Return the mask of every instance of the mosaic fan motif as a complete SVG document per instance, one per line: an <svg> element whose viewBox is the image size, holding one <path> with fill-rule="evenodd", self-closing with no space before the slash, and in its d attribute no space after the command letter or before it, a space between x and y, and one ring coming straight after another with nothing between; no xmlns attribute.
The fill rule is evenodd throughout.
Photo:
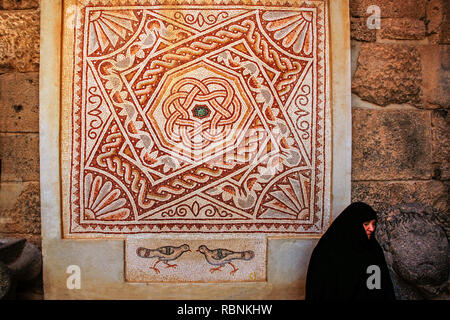
<svg viewBox="0 0 450 320"><path fill-rule="evenodd" d="M147 233L242 233L297 234L320 233L328 221L329 157L327 153L331 143L327 80L327 32L326 7L323 1L304 2L290 7L276 7L252 5L185 5L169 6L148 4L113 6L98 1L81 7L75 23L73 95L71 108L70 137L63 137L66 153L64 158L70 159L70 189L64 191L63 196L70 206L63 213L69 237Z"/></svg>

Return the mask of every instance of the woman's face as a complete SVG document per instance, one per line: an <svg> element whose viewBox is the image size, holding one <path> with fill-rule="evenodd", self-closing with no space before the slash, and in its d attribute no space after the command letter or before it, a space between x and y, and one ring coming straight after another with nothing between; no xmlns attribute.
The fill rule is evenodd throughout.
<svg viewBox="0 0 450 320"><path fill-rule="evenodd" d="M363 226L368 237L370 239L372 234L375 230L376 226L376 221L374 218L373 220L367 221L363 223Z"/></svg>

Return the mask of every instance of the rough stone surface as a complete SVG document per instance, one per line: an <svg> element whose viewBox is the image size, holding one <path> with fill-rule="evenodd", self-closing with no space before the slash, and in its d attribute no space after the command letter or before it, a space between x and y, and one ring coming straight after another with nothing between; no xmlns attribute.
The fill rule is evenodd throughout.
<svg viewBox="0 0 450 320"><path fill-rule="evenodd" d="M367 12L367 8L372 5L376 5L380 7L381 13L381 17L400 18L407 17L419 19L425 17L427 0L403 0L399 1L385 0L350 0L350 12L352 16L357 17L365 17L369 15Z"/></svg>
<svg viewBox="0 0 450 320"><path fill-rule="evenodd" d="M430 121L430 112L419 110L381 110L353 108L352 157L352 180L385 180L408 179L431 179L431 136L429 128Z"/></svg>
<svg viewBox="0 0 450 320"><path fill-rule="evenodd" d="M4 132L39 132L39 73L8 73L0 75L0 130Z"/></svg>
<svg viewBox="0 0 450 320"><path fill-rule="evenodd" d="M11 11L0 11L0 73L10 70L17 70L21 72L39 71L39 43L40 39L39 28L39 10L23 10Z"/></svg>
<svg viewBox="0 0 450 320"><path fill-rule="evenodd" d="M432 134L433 174L433 178L439 180L450 180L450 165L449 167L450 155L449 147L450 145L450 119L449 115L448 110L435 110L432 114Z"/></svg>
<svg viewBox="0 0 450 320"><path fill-rule="evenodd" d="M39 8L40 1L38 0L0 0L0 9L14 9L12 10L19 9L30 9Z"/></svg>
<svg viewBox="0 0 450 320"><path fill-rule="evenodd" d="M9 287L3 295L4 299L16 299L20 296L25 297L30 295L27 293L39 292L39 289L35 287L40 283L42 276L42 255L40 249L34 245L28 242L23 238L9 238L0 238L0 298L2 297L2 293L1 289L3 280L9 281Z"/></svg>
<svg viewBox="0 0 450 320"><path fill-rule="evenodd" d="M430 0L427 5L426 10L426 17L425 24L426 22L427 35L429 36L433 43L438 43L441 30L442 23L444 19L445 14L444 13L445 7L444 3L440 0Z"/></svg>
<svg viewBox="0 0 450 320"><path fill-rule="evenodd" d="M357 59L359 55L361 44L361 42L353 40L351 42L351 76L353 77L356 71L357 65Z"/></svg>
<svg viewBox="0 0 450 320"><path fill-rule="evenodd" d="M449 186L444 182L432 180L428 181L400 181L396 182L388 181L352 181L352 201L362 201L371 205L376 211L381 212L387 209L387 207L401 203L405 203L418 201L442 212L446 212L450 209L448 197L449 191Z"/></svg>
<svg viewBox="0 0 450 320"><path fill-rule="evenodd" d="M441 25L441 30L439 38L439 43L442 44L450 44L450 2L448 1L443 0L444 2L444 14L443 21Z"/></svg>
<svg viewBox="0 0 450 320"><path fill-rule="evenodd" d="M1 181L39 181L39 138L38 134L30 133L28 134L0 134L0 153L2 160L2 164Z"/></svg>
<svg viewBox="0 0 450 320"><path fill-rule="evenodd" d="M397 298L402 299L423 299L448 298L450 293L448 279L450 271L449 260L449 222L448 215L432 209L419 203L401 204L389 208L379 216L376 236L385 251L386 260L391 269Z"/></svg>
<svg viewBox="0 0 450 320"><path fill-rule="evenodd" d="M361 50L358 59L357 69L353 78L352 87L352 91L362 99L378 105L385 106L391 103L408 103L419 106L421 103L421 72L420 55L416 47L410 46L383 44L366 43L361 46Z"/></svg>
<svg viewBox="0 0 450 320"><path fill-rule="evenodd" d="M40 194L39 183L35 182L25 182L21 192L16 196L14 205L3 208L0 212L0 230L5 234L9 233L24 234L40 234ZM2 190L1 193L8 192ZM16 190L13 195L17 194Z"/></svg>
<svg viewBox="0 0 450 320"><path fill-rule="evenodd" d="M28 281L32 280L38 276L41 271L42 265L42 260L41 253L38 247L28 242L27 241L21 252L20 256L11 263L8 266L11 271L16 279L20 281Z"/></svg>
<svg viewBox="0 0 450 320"><path fill-rule="evenodd" d="M449 87L450 79L450 46L434 45L427 45L425 46L420 46L419 48L421 59L423 74L423 95L424 107L429 108L450 108L450 85Z"/></svg>
<svg viewBox="0 0 450 320"><path fill-rule="evenodd" d="M427 28L427 36L431 43L435 44L444 43L448 44L449 36L448 12L450 8L448 0L430 0L427 5L426 10L426 17L425 21Z"/></svg>
<svg viewBox="0 0 450 320"><path fill-rule="evenodd" d="M426 29L425 24L422 20L407 18L389 18L383 20L381 24L381 28L379 33L381 39L404 40L415 40L424 39L426 35Z"/></svg>
<svg viewBox="0 0 450 320"><path fill-rule="evenodd" d="M353 18L353 16L350 20L351 24L351 39L360 41L371 42L375 42L376 40L377 29L369 29L366 24L366 19L364 18Z"/></svg>
<svg viewBox="0 0 450 320"><path fill-rule="evenodd" d="M9 269L7 267L4 263L0 262L0 300L6 296L10 289L11 285L11 278Z"/></svg>

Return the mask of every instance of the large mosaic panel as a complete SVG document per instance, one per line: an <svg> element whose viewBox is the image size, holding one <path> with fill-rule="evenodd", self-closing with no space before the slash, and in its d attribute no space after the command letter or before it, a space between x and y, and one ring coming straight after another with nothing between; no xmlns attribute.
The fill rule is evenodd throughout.
<svg viewBox="0 0 450 320"><path fill-rule="evenodd" d="M331 139L331 115L329 103L327 2L323 1L308 1L282 6L220 1L213 5L183 2L168 5L147 1L80 1L76 7L73 22L73 50L63 53L72 60L69 78L64 79L71 89L70 103L63 104L61 142L63 168L62 183L64 236L69 238L110 237L155 233L305 235L322 233L328 225L330 213Z"/></svg>

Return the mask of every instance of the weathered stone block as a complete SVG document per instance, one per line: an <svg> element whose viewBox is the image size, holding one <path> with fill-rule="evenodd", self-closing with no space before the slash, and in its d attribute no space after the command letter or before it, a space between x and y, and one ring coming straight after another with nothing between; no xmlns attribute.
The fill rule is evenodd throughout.
<svg viewBox="0 0 450 320"><path fill-rule="evenodd" d="M383 20L381 24L380 35L381 39L404 40L415 40L424 39L426 35L426 29L425 24L422 20L407 18L389 18Z"/></svg>
<svg viewBox="0 0 450 320"><path fill-rule="evenodd" d="M38 182L27 182L25 183L3 183L0 190L0 198L2 201L0 208L0 229L3 234L40 234L40 191ZM9 201L3 201L6 197Z"/></svg>
<svg viewBox="0 0 450 320"><path fill-rule="evenodd" d="M0 289L0 299L20 299L25 296L28 296L26 292L30 290L37 289L35 284L39 284L41 279L40 275L42 270L42 254L38 247L26 241L26 238L14 238L8 237L0 240L0 266L6 266L10 275L9 280L12 290L2 293ZM1 279L6 277L0 275L0 283L2 282ZM8 277L4 280L8 281Z"/></svg>
<svg viewBox="0 0 450 320"><path fill-rule="evenodd" d="M426 8L427 0L404 0L400 1L384 0L350 0L350 8L351 16L356 17L363 17L368 16L367 12L367 8L372 5L376 5L380 7L381 11L381 17L385 17L400 18L407 17L419 19L425 17Z"/></svg>
<svg viewBox="0 0 450 320"><path fill-rule="evenodd" d="M30 9L39 8L39 4L40 4L39 0L0 0L0 8L5 9Z"/></svg>
<svg viewBox="0 0 450 320"><path fill-rule="evenodd" d="M422 86L424 107L429 108L450 108L450 89L449 85L450 79L450 69L449 65L450 57L450 47L443 45L428 45L424 46L420 46L419 49L421 57L422 71Z"/></svg>
<svg viewBox="0 0 450 320"><path fill-rule="evenodd" d="M9 291L11 287L11 273L8 268L4 263L0 262L0 299L4 298L7 294Z"/></svg>
<svg viewBox="0 0 450 320"><path fill-rule="evenodd" d="M351 76L353 77L356 71L357 67L357 62L360 50L361 44L361 42L352 40L351 43Z"/></svg>
<svg viewBox="0 0 450 320"><path fill-rule="evenodd" d="M406 204L400 204L388 208L379 215L376 237L385 251L386 261L391 270L391 274L396 293L397 299L407 300L426 299L449 300L448 283L448 278L450 271L449 259L448 230L449 221L446 213L435 210L418 202Z"/></svg>
<svg viewBox="0 0 450 320"><path fill-rule="evenodd" d="M39 10L21 10L19 11L0 11L0 73L12 69L22 72L38 71L39 67L39 43L40 39L39 28Z"/></svg>
<svg viewBox="0 0 450 320"><path fill-rule="evenodd" d="M376 29L370 29L367 27L366 20L365 18L351 18L350 23L351 21L351 39L360 41L371 42L375 42L376 40Z"/></svg>
<svg viewBox="0 0 450 320"><path fill-rule="evenodd" d="M352 186L352 201L363 201L373 206L376 211L381 212L390 206L396 205L400 203L420 202L436 209L442 212L448 212L449 208L448 199L449 186L440 181L432 180L428 181L399 181L395 182L389 181L353 181Z"/></svg>
<svg viewBox="0 0 450 320"><path fill-rule="evenodd" d="M449 149L450 143L450 119L449 114L447 110L437 110L432 113L432 135L433 173L433 178L440 180L450 180L450 167L449 163L450 157L450 153Z"/></svg>
<svg viewBox="0 0 450 320"><path fill-rule="evenodd" d="M353 108L352 157L352 180L383 180L406 179L431 179L431 155L430 112L419 110L380 110L357 108Z"/></svg>
<svg viewBox="0 0 450 320"><path fill-rule="evenodd" d="M425 223L422 218L398 228L392 232L393 241L392 250L393 258L394 262L393 267L406 278L407 282L414 282L420 285L424 285L439 284L448 279L448 265L446 255L448 251L448 242L442 229L430 223ZM420 263L427 258L431 258L437 265L434 269ZM429 236L421 241L416 241L419 237L424 238L425 234ZM410 244L406 247L410 250L404 250L406 243ZM422 257L425 253L432 257ZM415 245L411 246L412 242Z"/></svg>
<svg viewBox="0 0 450 320"><path fill-rule="evenodd" d="M448 17L450 8L450 3L446 0L430 0L427 5L426 12L426 17L425 21L427 28L427 35L430 42L434 44L438 44L441 43L445 44L449 44L450 34Z"/></svg>
<svg viewBox="0 0 450 320"><path fill-rule="evenodd" d="M383 106L393 103L410 103L414 105L421 105L421 72L420 55L417 49L411 46L379 44L366 43L361 46L360 54L358 58L357 69L354 75L352 83L352 92L364 100Z"/></svg>
<svg viewBox="0 0 450 320"><path fill-rule="evenodd" d="M1 181L39 181L39 138L38 134L31 133L29 134L0 134L0 155L2 162Z"/></svg>
<svg viewBox="0 0 450 320"><path fill-rule="evenodd" d="M1 131L12 132L39 132L39 73L7 73L0 75L0 125Z"/></svg>
<svg viewBox="0 0 450 320"><path fill-rule="evenodd" d="M426 10L426 21L425 19L427 30L427 35L431 37L433 43L437 43L439 40L439 36L441 28L442 23L444 18L444 3L440 0L430 0L427 5Z"/></svg>
<svg viewBox="0 0 450 320"><path fill-rule="evenodd" d="M441 44L450 44L450 2L448 1L444 1L444 15L442 24L440 29L441 29L439 40L440 45Z"/></svg>

